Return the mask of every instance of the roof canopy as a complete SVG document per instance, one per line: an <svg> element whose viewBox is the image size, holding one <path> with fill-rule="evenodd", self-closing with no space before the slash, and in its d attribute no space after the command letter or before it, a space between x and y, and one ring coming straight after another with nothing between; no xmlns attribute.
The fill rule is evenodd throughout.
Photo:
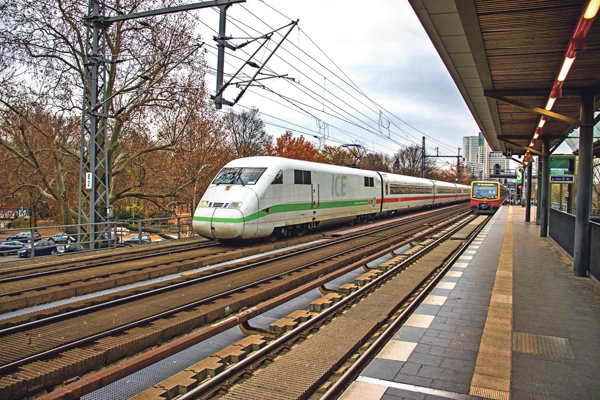
<svg viewBox="0 0 600 400"><path fill-rule="evenodd" d="M507 152L510 148L514 154L524 154L528 149L537 154L542 151L542 138L550 138L550 146L555 148L579 125L581 94L587 92L600 95L600 16L598 21L582 19L589 0L409 0L412 6L450 73L492 150ZM559 81L559 73L567 58L575 58L565 80ZM531 142L541 122L543 127L538 133L540 138ZM548 101L553 96L557 98L548 112ZM600 106L597 101L595 110Z"/></svg>

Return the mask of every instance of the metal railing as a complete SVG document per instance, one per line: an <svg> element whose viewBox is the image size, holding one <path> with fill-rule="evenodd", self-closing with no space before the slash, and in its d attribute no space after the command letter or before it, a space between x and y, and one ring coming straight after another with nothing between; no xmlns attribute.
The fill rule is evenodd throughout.
<svg viewBox="0 0 600 400"><path fill-rule="evenodd" d="M180 216L178 217L171 217L147 219L112 220L107 223L103 223L100 230L105 232L95 239L93 247L87 232L91 232L93 224L82 224L45 226L22 228L0 229L0 260L4 262L9 261L33 259L43 255L57 255L95 250L112 249L149 242L144 236L150 237L150 242L168 240L179 240L184 238L196 236L192 228L192 216ZM2 244L8 241L24 244L21 248L8 248ZM8 240L9 237L22 233L29 235ZM33 237L34 247L29 243ZM159 237L152 241L151 236ZM11 256L15 254L17 258L2 256ZM56 235L62 233L61 237ZM45 242L53 242L49 244Z"/></svg>

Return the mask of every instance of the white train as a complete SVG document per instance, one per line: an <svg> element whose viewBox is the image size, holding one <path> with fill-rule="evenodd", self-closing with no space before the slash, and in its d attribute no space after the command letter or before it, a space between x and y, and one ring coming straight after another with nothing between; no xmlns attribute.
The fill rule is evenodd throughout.
<svg viewBox="0 0 600 400"><path fill-rule="evenodd" d="M400 210L465 201L469 199L469 186L399 175L276 157L250 157L231 161L217 175L201 199L193 218L193 228L196 233L209 239L248 239L269 237L275 239L280 236L301 235L312 228L353 221L363 222L378 216L392 215Z"/></svg>

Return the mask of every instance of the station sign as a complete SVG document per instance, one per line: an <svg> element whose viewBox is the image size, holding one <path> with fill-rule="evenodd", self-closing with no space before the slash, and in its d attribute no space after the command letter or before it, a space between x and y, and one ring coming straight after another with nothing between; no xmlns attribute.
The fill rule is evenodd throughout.
<svg viewBox="0 0 600 400"><path fill-rule="evenodd" d="M574 175L551 175L550 178L551 183L570 184L574 183Z"/></svg>

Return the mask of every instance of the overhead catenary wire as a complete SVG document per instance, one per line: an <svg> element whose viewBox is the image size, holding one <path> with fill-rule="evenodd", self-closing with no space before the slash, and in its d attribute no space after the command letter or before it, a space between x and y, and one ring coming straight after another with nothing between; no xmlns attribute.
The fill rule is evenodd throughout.
<svg viewBox="0 0 600 400"><path fill-rule="evenodd" d="M339 89L343 91L364 106L376 113L384 112L398 119L403 123L434 141L451 150L454 150L454 148L424 133L383 108L367 96L345 73L310 37L299 28L298 28L309 40L316 47L331 61L344 75L352 84L350 84L321 63L309 54L292 43L291 44L292 46L296 46L303 54L314 61L334 76L347 85L358 92L378 108L375 110L370 108L363 102L358 99L346 90L342 88L334 82L329 81ZM404 136L390 130L390 132L400 137L408 139L409 135L412 142L416 144L420 144L420 139L413 136L396 124L394 123L395 127L405 134ZM265 22L260 18L242 6L242 8L252 15L268 27L271 28L270 25ZM313 67L302 61L302 63L314 71L317 72ZM283 16L283 14L267 4L268 3L263 3ZM292 57L298 57L290 52L284 48ZM372 122L377 122L370 118ZM298 60L300 64L302 60ZM325 79L326 77L321 74ZM324 93L326 92L324 88Z"/></svg>
<svg viewBox="0 0 600 400"><path fill-rule="evenodd" d="M455 148L439 140L432 136L425 133L420 130L384 108L367 96L341 68L304 32L303 32L307 39L340 71L352 85L349 85L364 96L368 100L374 104L378 108L390 115L431 140L450 150L455 150ZM282 16L287 19L291 19L278 10L271 6L267 2L264 1L260 2ZM346 82L328 69L324 67L335 76L342 81ZM312 58L308 53L302 52L307 56ZM396 124L393 125L400 129Z"/></svg>
<svg viewBox="0 0 600 400"><path fill-rule="evenodd" d="M341 109L336 102L331 101L323 99L323 100L328 102L332 107L337 108L346 113L351 117L356 119L369 128L367 131L380 137L381 138L390 140L386 136L380 135L378 131L367 123L361 120L351 113L345 110ZM331 94L335 98L347 105L355 111L362 115L376 124L378 122L376 121L366 115L344 101L330 91L325 91ZM237 26L235 22L231 24L239 29L245 34L249 35L249 33L242 29ZM305 89L310 91L316 95L323 98L323 96L321 96L312 90L304 86ZM398 145L403 146L403 144L394 140L393 142ZM311 78L309 78L311 81L319 86L318 83ZM282 59L282 61L291 66L291 64L285 60ZM238 21L234 18L229 18L233 21ZM362 126L355 124L358 128ZM241 23L242 25L247 26L245 23ZM276 72L271 70L274 74ZM267 26L272 29L268 24ZM250 28L254 30L254 28Z"/></svg>
<svg viewBox="0 0 600 400"><path fill-rule="evenodd" d="M296 47L298 55L292 53L286 48L282 47L284 52L297 60L297 64L305 67L308 70L301 75L313 85L322 88L324 95L319 94L304 84L294 83L286 81L288 85L314 101L320 99L321 107L325 105L334 112L325 114L337 118L345 123L350 123L355 127L361 129L370 134L399 146L404 146L405 144L395 140L387 135L380 132L380 108L376 110L366 104L334 81L328 79L326 75L318 71L311 65L300 58L300 54L313 62L350 88L371 101L353 82L349 83L313 57L304 50L292 43L292 46ZM377 114L377 120L365 114L327 88L330 85L345 94L364 107ZM416 144L421 142L392 121L393 129L389 129L391 133L403 140L407 139ZM319 121L322 119L307 110L310 106L292 96L286 95L280 97L290 104L297 102L305 114L311 118ZM240 26L244 26L253 31L258 31L254 28L234 18L229 17L230 22L233 27L240 30L248 36L253 36ZM312 77L307 75L306 72L315 73L322 77L324 82L328 80L327 85L320 85ZM294 66L282 57L278 56L284 63L299 72L299 67ZM302 34L314 43L303 31L299 30L298 37ZM333 129L343 132L342 128L331 125ZM241 57L234 56L238 61L245 62ZM364 137L355 136L358 140L365 140ZM329 59L330 59L320 48L318 49ZM265 69L275 74L269 67ZM262 21L265 25L272 29L269 25ZM280 95L273 90L274 95ZM261 85L264 89L267 85ZM341 70L334 62L333 64ZM253 91L256 96L257 91ZM211 31L215 30L209 27ZM361 116L365 119L359 118Z"/></svg>

